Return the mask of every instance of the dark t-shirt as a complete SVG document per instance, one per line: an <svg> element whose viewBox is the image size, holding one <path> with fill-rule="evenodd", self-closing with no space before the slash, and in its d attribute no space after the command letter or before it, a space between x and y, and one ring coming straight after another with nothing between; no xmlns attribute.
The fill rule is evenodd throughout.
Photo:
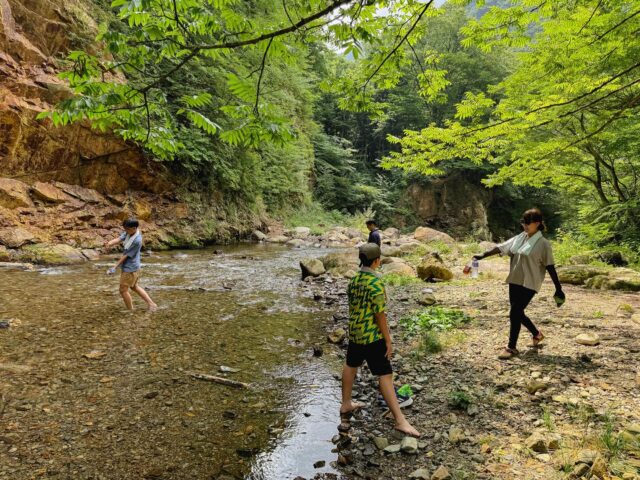
<svg viewBox="0 0 640 480"><path fill-rule="evenodd" d="M379 232L376 228L376 230L371 231L368 238L368 243L374 243L378 245L379 247L381 244L381 237Z"/></svg>

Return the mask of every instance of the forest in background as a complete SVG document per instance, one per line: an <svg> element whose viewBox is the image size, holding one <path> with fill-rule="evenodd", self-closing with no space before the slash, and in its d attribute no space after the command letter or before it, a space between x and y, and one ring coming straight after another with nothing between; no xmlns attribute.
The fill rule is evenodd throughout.
<svg viewBox="0 0 640 480"><path fill-rule="evenodd" d="M556 233L577 243L601 247L612 243L636 251L640 240L640 207L638 203L638 122L634 119L640 105L640 51L638 6L633 1L544 1L447 2L340 0L287 1L103 0L97 3L103 22L98 40L103 50L96 53L88 42L69 54L63 75L77 94L48 114L57 125L89 118L95 128L112 130L145 148L150 157L205 188L218 190L249 208L282 218L325 219L364 212L375 215L381 224L411 227L421 223L405 200L408 185L454 175L492 190L489 224L496 237L512 232L523 209L533 204L545 210Z"/></svg>

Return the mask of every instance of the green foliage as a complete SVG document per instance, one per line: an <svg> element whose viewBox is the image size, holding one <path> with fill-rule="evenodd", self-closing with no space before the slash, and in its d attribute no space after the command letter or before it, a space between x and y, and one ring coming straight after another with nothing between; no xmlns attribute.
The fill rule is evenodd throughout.
<svg viewBox="0 0 640 480"><path fill-rule="evenodd" d="M486 178L486 185L493 186L508 182L537 188L551 186L572 196L582 222L599 228L589 236L600 240L638 245L640 220L638 175L640 164L637 156L640 127L635 119L640 108L637 59L640 55L640 43L637 34L640 22L631 1L614 2L603 8L587 1L564 1L541 4L535 8L524 0L510 2L509 6L489 8L480 20L473 20L460 30L464 36L463 45L490 53L496 48L518 50L516 66L506 79L480 92L471 91L457 104L455 116L440 124L433 122L420 130L405 131L403 136L389 135L390 141L400 147L400 151L390 153L382 163L387 168L397 167L427 175L439 175L446 166L461 159L478 165L491 164L497 170Z"/></svg>
<svg viewBox="0 0 640 480"><path fill-rule="evenodd" d="M460 310L437 306L433 306L406 317L400 319L400 323L406 336L412 337L428 331L435 331L442 332L457 328L470 322L472 318Z"/></svg>
<svg viewBox="0 0 640 480"><path fill-rule="evenodd" d="M470 395L466 391L460 390L455 390L449 393L448 404L451 408L459 410L466 410L472 403L472 399Z"/></svg>

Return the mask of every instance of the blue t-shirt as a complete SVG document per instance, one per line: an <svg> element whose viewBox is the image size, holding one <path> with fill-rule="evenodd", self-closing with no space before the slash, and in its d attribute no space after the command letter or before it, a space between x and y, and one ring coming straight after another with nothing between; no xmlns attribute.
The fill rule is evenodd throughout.
<svg viewBox="0 0 640 480"><path fill-rule="evenodd" d="M379 247L381 244L381 237L379 232L376 228L376 230L371 231L368 238L368 243L374 243L378 245Z"/></svg>
<svg viewBox="0 0 640 480"><path fill-rule="evenodd" d="M138 271L141 267L141 257L142 237L140 234L132 243L129 248L123 251L123 255L127 256L127 257L121 266L123 272L129 273ZM125 232L120 235L120 240L124 242L127 235Z"/></svg>

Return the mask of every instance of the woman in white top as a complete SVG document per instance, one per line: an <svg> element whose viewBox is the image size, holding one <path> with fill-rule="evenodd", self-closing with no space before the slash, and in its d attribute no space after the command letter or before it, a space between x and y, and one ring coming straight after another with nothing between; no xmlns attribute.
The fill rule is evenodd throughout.
<svg viewBox="0 0 640 480"><path fill-rule="evenodd" d="M522 324L530 331L533 337L533 346L537 346L545 337L526 315L525 310L535 294L540 290L546 271L556 287L554 298L558 306L562 305L566 299L555 268L551 244L542 234L545 227L540 209L531 209L524 212L521 222L523 228L523 232L481 255L477 255L472 258L479 260L497 254L510 256L510 272L506 281L509 285L510 315L510 332L508 345L498 357L502 359L508 359L519 353L516 347Z"/></svg>

